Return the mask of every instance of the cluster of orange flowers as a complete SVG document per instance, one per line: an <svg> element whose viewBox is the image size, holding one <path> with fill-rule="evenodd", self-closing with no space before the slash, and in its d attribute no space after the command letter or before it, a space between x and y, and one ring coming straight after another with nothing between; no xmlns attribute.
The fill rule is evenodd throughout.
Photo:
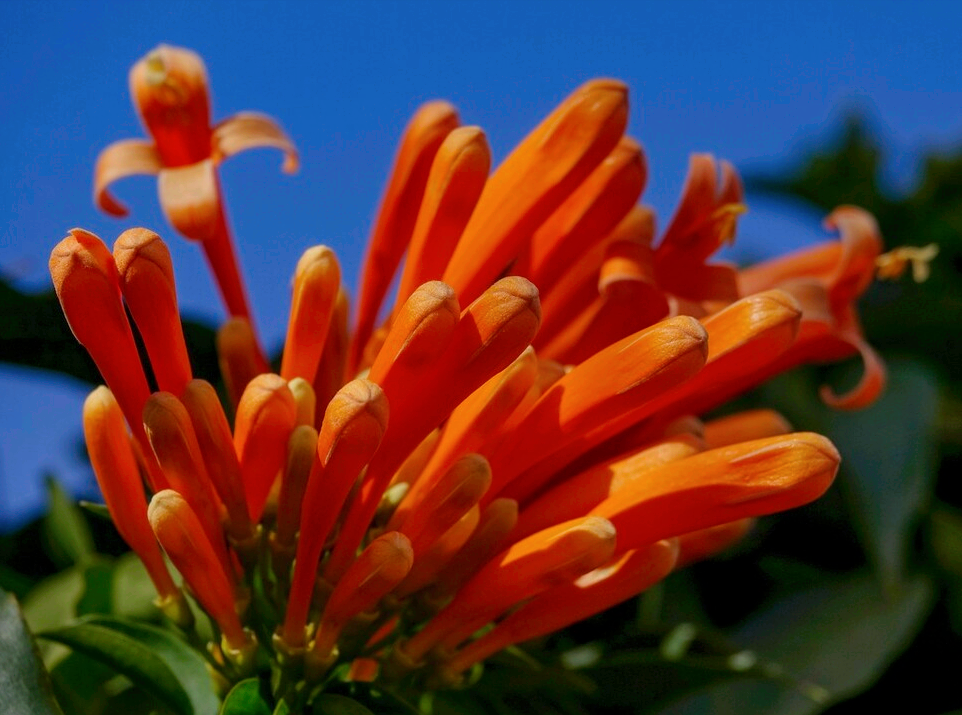
<svg viewBox="0 0 962 715"><path fill-rule="evenodd" d="M211 128L206 79L201 59L185 50L161 46L132 69L132 93L152 140L115 143L100 156L95 180L98 204L116 214L124 211L107 192L108 183L130 174L158 172L161 203L178 232L202 242L232 317L217 335L229 411L211 385L193 378L179 319L169 252L159 236L142 228L124 231L111 251L91 233L74 229L53 251L50 271L70 326L106 380L85 402L84 424L91 460L117 528L146 565L167 615L189 629L192 611L162 558L161 547L223 636L212 661L229 679L250 670L260 649L301 683L318 683L337 662L352 662L356 679L423 674L433 684L457 684L470 667L508 645L551 632L634 596L683 565L716 552L744 535L754 517L795 507L819 497L833 481L840 457L827 438L792 432L782 417L764 409L703 423L697 417L767 378L799 364L862 354L865 376L851 393L824 399L847 409L871 403L884 385L884 368L861 334L853 303L872 281L881 244L873 217L854 207L839 207L826 221L841 237L797 254L741 270L709 259L734 234L744 195L734 168L707 155L694 155L678 208L657 243L654 213L639 202L648 172L640 144L625 136L628 90L616 80L594 80L578 88L494 170L483 131L461 125L453 107L440 101L423 105L406 129L367 254L353 332L335 255L323 245L307 249L295 270L290 321L279 374L272 374L253 331L223 207L215 166L224 158L255 145L282 148L290 170L298 163L292 144L270 118L246 113ZM151 391L123 305L144 341L158 391ZM389 312L381 308L403 258L397 300Z"/></svg>

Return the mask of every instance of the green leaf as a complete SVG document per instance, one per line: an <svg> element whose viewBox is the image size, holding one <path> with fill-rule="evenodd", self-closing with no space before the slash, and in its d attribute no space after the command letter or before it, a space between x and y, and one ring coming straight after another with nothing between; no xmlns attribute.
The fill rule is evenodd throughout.
<svg viewBox="0 0 962 715"><path fill-rule="evenodd" d="M24 616L32 632L37 633L66 625L76 619L76 606L85 590L84 570L79 567L73 567L46 578L28 593L23 602L23 610ZM68 650L58 644L41 641L39 645L47 666L51 667L66 655Z"/></svg>
<svg viewBox="0 0 962 715"><path fill-rule="evenodd" d="M92 623L79 623L55 630L38 633L39 637L60 643L112 667L129 678L137 685L154 694L170 706L178 715L205 715L196 711L184 687L167 664L150 646L112 628Z"/></svg>
<svg viewBox="0 0 962 715"><path fill-rule="evenodd" d="M106 705L109 696L104 685L116 676L116 672L110 667L78 652L71 652L51 669L50 674L54 692L58 701L68 713L99 713Z"/></svg>
<svg viewBox="0 0 962 715"><path fill-rule="evenodd" d="M1 563L0 564L0 589L7 591L22 599L29 591L33 584L32 579Z"/></svg>
<svg viewBox="0 0 962 715"><path fill-rule="evenodd" d="M804 715L821 711L827 704L853 696L873 684L917 632L930 609L934 595L933 583L922 577L904 581L896 599L883 597L874 578L867 574L858 577L836 582L783 599L754 618L733 634L733 639L771 662L780 664L785 677L778 680L744 680L715 685L690 696L659 712L680 715L709 712L718 715L752 712L776 712L782 715ZM792 679L796 682L795 688L788 684Z"/></svg>
<svg viewBox="0 0 962 715"><path fill-rule="evenodd" d="M110 613L112 609L112 595L113 567L108 561L98 559L87 564L83 569L84 589L82 594L76 605L76 615L81 616L92 614L103 614Z"/></svg>
<svg viewBox="0 0 962 715"><path fill-rule="evenodd" d="M922 511L931 497L935 472L933 432L938 400L938 389L928 370L915 363L904 361L891 361L888 388L876 404L856 413L830 413L826 430L843 456L844 486L854 524L885 588L890 591L896 588L904 573Z"/></svg>
<svg viewBox="0 0 962 715"><path fill-rule="evenodd" d="M193 712L199 715L216 712L219 702L213 690L213 685L207 669L206 663L201 655L171 631L155 626L123 618L104 616L91 616L83 622L109 628L129 637L146 646L167 665L182 686L192 704Z"/></svg>
<svg viewBox="0 0 962 715"><path fill-rule="evenodd" d="M61 710L54 699L48 675L42 664L16 600L12 595L0 591L0 712L42 715L46 713L61 714Z"/></svg>
<svg viewBox="0 0 962 715"><path fill-rule="evenodd" d="M272 710L268 693L262 681L256 678L249 678L238 683L230 690L221 707L218 715L271 715Z"/></svg>
<svg viewBox="0 0 962 715"><path fill-rule="evenodd" d="M157 593L155 588L138 556L131 551L118 557L114 563L112 585L112 613L117 616L127 617L143 621L157 621L160 613L155 604Z"/></svg>
<svg viewBox="0 0 962 715"><path fill-rule="evenodd" d="M838 488L844 499L848 516L855 528L860 543L878 574L884 588L893 593L905 572L923 510L931 498L935 474L933 433L938 401L938 390L929 370L915 361L894 360L889 363L889 384L879 401L870 407L856 412L838 412L821 404L808 373L797 373L784 376L763 390L769 404L777 405L794 424L825 434L834 442L842 456Z"/></svg>
<svg viewBox="0 0 962 715"><path fill-rule="evenodd" d="M334 694L322 694L314 700L313 706L314 712L320 715L373 715L372 711L355 700L345 696Z"/></svg>
<svg viewBox="0 0 962 715"><path fill-rule="evenodd" d="M44 532L53 560L63 566L81 563L93 555L95 550L90 530L82 512L52 476L48 475L45 480L48 493L49 509L44 521Z"/></svg>

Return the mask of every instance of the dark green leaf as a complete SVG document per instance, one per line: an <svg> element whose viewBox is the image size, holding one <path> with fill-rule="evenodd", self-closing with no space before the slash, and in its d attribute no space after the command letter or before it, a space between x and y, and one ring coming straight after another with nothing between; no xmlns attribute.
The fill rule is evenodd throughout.
<svg viewBox="0 0 962 715"><path fill-rule="evenodd" d="M895 589L905 570L922 510L929 501L935 475L933 431L939 393L929 371L918 364L905 361L891 361L888 388L876 404L856 413L830 413L826 429L843 456L845 494L850 500L850 512L869 556L879 573L885 589Z"/></svg>
<svg viewBox="0 0 962 715"><path fill-rule="evenodd" d="M206 715L196 711L184 687L164 660L151 646L141 642L115 629L94 623L81 623L38 634L38 636L70 647L114 668L131 679L137 685L153 693L171 707L176 713L184 715Z"/></svg>
<svg viewBox="0 0 962 715"><path fill-rule="evenodd" d="M76 615L81 616L92 614L103 614L110 613L112 609L112 596L113 566L106 561L98 560L88 563L84 568L84 590L76 605Z"/></svg>
<svg viewBox="0 0 962 715"><path fill-rule="evenodd" d="M844 496L848 515L856 529L862 546L879 575L881 583L888 590L895 589L905 569L922 511L930 498L935 474L933 432L939 394L930 372L918 363L905 360L892 360L889 366L889 386L877 403L859 412L841 412L830 409L819 403L814 386L799 374L786 376L764 389L770 404L778 404L795 424L826 434L833 440L842 456L839 483L840 493Z"/></svg>
<svg viewBox="0 0 962 715"><path fill-rule="evenodd" d="M91 533L82 512L54 478L48 475L46 481L49 505L49 509L44 521L44 533L51 550L51 557L62 566L67 566L80 563L92 556L95 550Z"/></svg>
<svg viewBox="0 0 962 715"><path fill-rule="evenodd" d="M29 592L23 602L23 613L32 632L37 633L66 625L76 619L76 606L85 589L84 570L79 567L73 567L45 579ZM38 644L49 668L66 654L67 650L59 644L42 641Z"/></svg>
<svg viewBox="0 0 962 715"><path fill-rule="evenodd" d="M219 702L213 691L213 686L203 657L171 631L155 626L123 618L103 616L94 616L85 619L85 623L111 628L145 645L169 667L187 694L193 706L193 711L198 715L216 712Z"/></svg>
<svg viewBox="0 0 962 715"><path fill-rule="evenodd" d="M320 715L373 715L372 711L353 699L345 696L334 694L322 694L314 700L313 710Z"/></svg>
<svg viewBox="0 0 962 715"><path fill-rule="evenodd" d="M818 712L828 703L853 696L871 685L916 633L931 606L934 592L931 582L921 577L903 582L896 599L884 598L872 576L867 574L794 595L779 602L748 622L732 638L771 662L780 664L784 673L771 672L772 679L731 682L716 685L690 696L659 712L681 715L709 712L718 715L751 712L776 712L782 715L799 715Z"/></svg>
<svg viewBox="0 0 962 715"><path fill-rule="evenodd" d="M50 674L55 695L67 713L99 713L106 705L109 696L104 685L118 674L112 668L80 652L71 652L63 658L51 669Z"/></svg>
<svg viewBox="0 0 962 715"><path fill-rule="evenodd" d="M155 604L157 592L142 563L135 553L129 552L118 557L114 563L112 586L112 613L117 616L133 618L138 620L147 621L158 620L159 611Z"/></svg>
<svg viewBox="0 0 962 715"><path fill-rule="evenodd" d="M22 599L29 591L33 585L33 581L28 577L0 563L0 589L7 591Z"/></svg>
<svg viewBox="0 0 962 715"><path fill-rule="evenodd" d="M220 715L271 715L272 711L269 694L261 681L255 677L238 682L230 691L224 701L219 711Z"/></svg>
<svg viewBox="0 0 962 715"><path fill-rule="evenodd" d="M53 696L48 675L41 662L15 598L11 595L0 591L0 712L39 715L46 713L62 713Z"/></svg>

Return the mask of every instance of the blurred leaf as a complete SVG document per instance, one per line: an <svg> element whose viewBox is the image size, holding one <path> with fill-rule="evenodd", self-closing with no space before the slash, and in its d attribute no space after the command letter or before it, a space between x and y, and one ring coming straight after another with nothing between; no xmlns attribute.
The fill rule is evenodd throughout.
<svg viewBox="0 0 962 715"><path fill-rule="evenodd" d="M63 566L82 563L96 552L90 531L82 512L73 500L63 489L53 476L49 475L45 479L48 496L49 508L44 520L44 532L53 560Z"/></svg>
<svg viewBox="0 0 962 715"><path fill-rule="evenodd" d="M715 685L693 694L660 711L674 715L710 712L716 715L729 713L768 712L790 715L820 712L829 702L851 697L872 685L914 636L930 609L935 593L932 583L923 577L904 581L896 600L883 598L874 579L867 574L797 594L778 602L751 620L733 634L733 639L770 661L782 665L786 676L797 680L802 687L789 687L783 682L751 680Z"/></svg>
<svg viewBox="0 0 962 715"><path fill-rule="evenodd" d="M81 567L73 567L43 580L27 594L23 602L23 612L32 632L36 633L63 626L73 621L76 616L76 605L83 594L85 588L84 571ZM68 652L62 645L41 641L39 646L45 662L50 668Z"/></svg>
<svg viewBox="0 0 962 715"><path fill-rule="evenodd" d="M94 623L81 623L37 634L39 637L58 642L112 667L129 678L137 685L153 693L173 708L176 713L183 715L201 715L202 711L195 711L193 704L183 685L165 661L155 652L153 647L139 641L115 629Z"/></svg>
<svg viewBox="0 0 962 715"><path fill-rule="evenodd" d="M100 559L86 565L83 572L84 584L84 590L76 605L75 611L77 616L84 616L90 614L106 614L112 612L112 593L113 571L112 565L104 560Z"/></svg>
<svg viewBox="0 0 962 715"><path fill-rule="evenodd" d="M193 707L193 712L199 715L216 712L219 702L214 692L212 681L208 673L206 663L200 654L172 632L159 627L126 619L103 616L93 616L85 619L84 623L109 628L132 639L150 648L153 654L160 658L173 673L186 693Z"/></svg>
<svg viewBox="0 0 962 715"><path fill-rule="evenodd" d="M141 561L133 551L119 556L114 563L112 583L111 611L114 615L146 621L157 620L160 613L155 604L157 592Z"/></svg>
<svg viewBox="0 0 962 715"><path fill-rule="evenodd" d="M108 698L103 711L100 715L176 715L172 710L150 693L132 685Z"/></svg>
<svg viewBox="0 0 962 715"><path fill-rule="evenodd" d="M26 595L34 584L33 580L26 576L0 563L0 589L4 590L16 596L21 599Z"/></svg>
<svg viewBox="0 0 962 715"><path fill-rule="evenodd" d="M334 694L323 694L314 699L313 710L320 715L373 715L372 711L353 699L345 696Z"/></svg>
<svg viewBox="0 0 962 715"><path fill-rule="evenodd" d="M904 573L920 517L931 498L935 474L933 432L938 400L937 387L928 370L917 363L899 360L890 362L889 386L877 403L857 413L828 412L827 431L843 456L846 494L850 501L850 511L871 560L879 572L884 588L894 589Z"/></svg>
<svg viewBox="0 0 962 715"><path fill-rule="evenodd" d="M962 512L940 502L932 511L930 524L932 549L939 565L943 571L946 585L946 604L949 614L949 619L955 633L962 635Z"/></svg>
<svg viewBox="0 0 962 715"><path fill-rule="evenodd" d="M42 664L16 600L12 595L0 591L0 712L39 715L46 713L60 714L61 710L54 699L48 675Z"/></svg>
<svg viewBox="0 0 962 715"><path fill-rule="evenodd" d="M270 704L269 693L264 692L265 688L260 680L256 678L249 678L239 682L230 690L219 711L219 715L271 715L272 711Z"/></svg>
<svg viewBox="0 0 962 715"><path fill-rule="evenodd" d="M54 691L59 702L67 713L99 713L106 707L108 696L103 685L117 675L113 669L79 652L71 652L49 671Z"/></svg>
<svg viewBox="0 0 962 715"><path fill-rule="evenodd" d="M929 370L917 362L898 359L889 362L889 386L875 405L856 412L841 412L830 409L819 402L815 386L803 371L784 376L763 389L767 401L783 410L794 424L829 436L841 452L840 485L847 506L848 516L870 561L876 569L884 588L894 590L905 571L919 519L932 494L935 473L933 436L938 404L938 390Z"/></svg>

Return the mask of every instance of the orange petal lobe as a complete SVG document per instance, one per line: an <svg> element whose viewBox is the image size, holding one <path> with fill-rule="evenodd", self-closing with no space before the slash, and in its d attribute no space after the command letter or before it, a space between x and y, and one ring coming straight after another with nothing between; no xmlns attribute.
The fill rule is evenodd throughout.
<svg viewBox="0 0 962 715"><path fill-rule="evenodd" d="M240 152L257 148L277 148L285 154L282 169L285 173L296 173L299 167L299 163L297 151L293 143L275 120L268 116L253 112L241 112L220 122L213 128L211 138L211 157L218 164Z"/></svg>
<svg viewBox="0 0 962 715"><path fill-rule="evenodd" d="M119 217L126 216L128 212L125 206L118 202L109 191L110 185L121 179L137 175L157 175L163 167L160 157L151 142L137 139L115 142L102 150L97 159L94 172L94 200L97 206L106 213Z"/></svg>

